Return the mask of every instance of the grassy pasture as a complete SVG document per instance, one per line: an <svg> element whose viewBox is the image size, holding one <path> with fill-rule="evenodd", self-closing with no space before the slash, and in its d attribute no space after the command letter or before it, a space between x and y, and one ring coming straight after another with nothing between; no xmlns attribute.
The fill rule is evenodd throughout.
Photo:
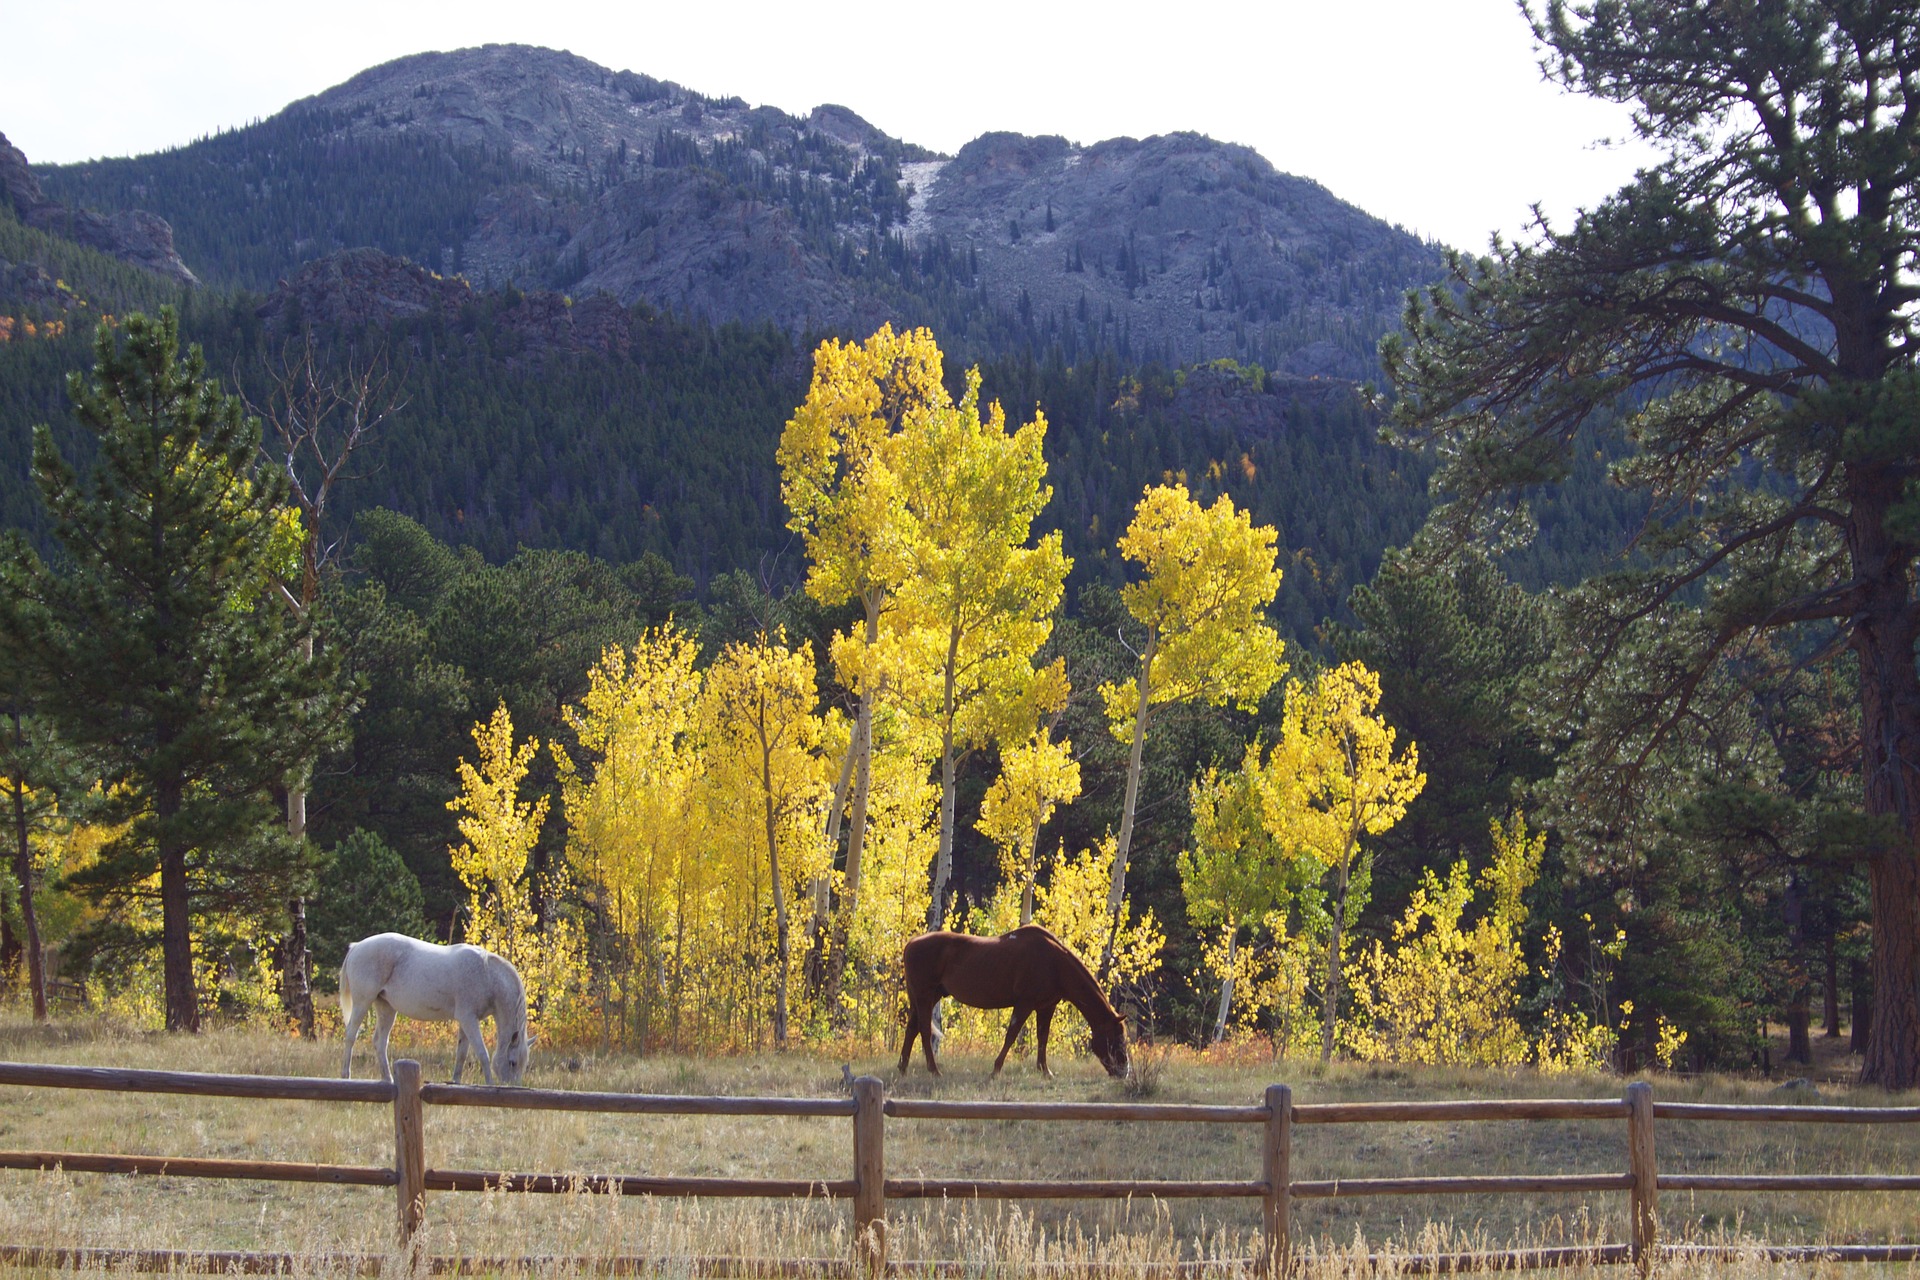
<svg viewBox="0 0 1920 1280"><path fill-rule="evenodd" d="M385 1250L394 1216L390 1190L176 1178L0 1172L0 1239L18 1243L184 1249ZM852 1124L843 1118L628 1117L428 1107L425 1144L430 1167L535 1172L835 1178L850 1176ZM482 1255L616 1253L658 1256L846 1257L848 1208L842 1203L429 1193L424 1244L431 1252ZM0 1147L385 1165L392 1160L391 1112L383 1106L10 1089L0 1101ZM1111 1262L1250 1256L1258 1237L1258 1202L1252 1201L889 1203L894 1257ZM892 1177L1256 1179L1260 1126L891 1120L887 1124L887 1170ZM1088 1059L1060 1054L1049 1082L1023 1057L990 1082L986 1054L946 1053L939 1082L919 1065L897 1079L890 1052L693 1058L536 1052L527 1084L544 1088L695 1094L834 1097L842 1092L842 1061L909 1097L1118 1102L1130 1096ZM1453 1174L1622 1172L1627 1166L1625 1120L1296 1126L1293 1170L1296 1180ZM1295 1242L1329 1260L1354 1247L1408 1251L1625 1240L1625 1192L1587 1196L1383 1197L1295 1201ZM1260 1054L1218 1055L1142 1050L1159 1101L1257 1104L1268 1082L1292 1083L1297 1102L1507 1097L1618 1097L1625 1082L1612 1078L1271 1062ZM83 1020L40 1028L0 1015L0 1060L265 1074L336 1075L339 1037L312 1044L258 1030L221 1029L196 1038L134 1033ZM1912 1172L1920 1162L1920 1127L1659 1122L1661 1172ZM1915 1197L1891 1193L1750 1195L1666 1192L1660 1204L1667 1239L1863 1243L1920 1239ZM1656 1097L1670 1101L1911 1103L1830 1083L1784 1096L1766 1081L1655 1078ZM395 1054L420 1057L429 1079L445 1079L451 1064L451 1036L404 1021L395 1034ZM355 1074L373 1070L364 1037Z"/></svg>

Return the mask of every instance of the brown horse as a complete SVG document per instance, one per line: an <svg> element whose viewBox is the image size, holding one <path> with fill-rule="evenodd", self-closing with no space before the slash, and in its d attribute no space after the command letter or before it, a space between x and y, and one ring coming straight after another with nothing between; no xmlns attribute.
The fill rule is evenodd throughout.
<svg viewBox="0 0 1920 1280"><path fill-rule="evenodd" d="M993 938L945 932L927 933L909 940L904 947L905 979L910 1008L898 1070L906 1072L916 1036L920 1037L929 1072L939 1076L932 1030L933 1013L943 995L978 1008L1011 1008L1014 1013L992 1072L997 1076L1018 1034L1030 1014L1036 1019L1037 1063L1043 1075L1052 1076L1045 1058L1051 1019L1062 999L1078 1008L1092 1032L1091 1048L1111 1076L1125 1077L1130 1067L1123 1025L1084 963L1051 932L1033 924Z"/></svg>

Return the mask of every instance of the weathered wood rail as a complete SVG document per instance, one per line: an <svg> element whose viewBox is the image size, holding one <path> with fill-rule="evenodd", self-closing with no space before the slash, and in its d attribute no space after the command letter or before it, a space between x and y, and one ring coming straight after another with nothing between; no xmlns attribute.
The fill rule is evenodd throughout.
<svg viewBox="0 0 1920 1280"><path fill-rule="evenodd" d="M1761 1106L1657 1102L1646 1082L1629 1083L1622 1099L1521 1100L1295 1104L1289 1085L1271 1085L1257 1107L1164 1103L1063 1103L888 1099L882 1081L862 1076L847 1099L759 1098L620 1094L422 1083L419 1063L400 1059L392 1083L0 1063L0 1086L383 1104L393 1109L394 1163L368 1166L49 1151L0 1151L0 1168L395 1187L398 1244L434 1275L568 1268L634 1275L667 1266L698 1275L873 1276L894 1272L969 1275L968 1264L889 1259L885 1201L920 1199L1250 1198L1262 1201L1263 1255L1244 1262L1257 1272L1283 1272L1298 1258L1291 1241L1292 1200L1360 1196L1624 1192L1630 1197L1630 1242L1622 1244L1395 1257L1395 1270L1428 1274L1633 1263L1645 1274L1656 1257L1712 1255L1708 1246L1660 1244L1657 1195L1662 1190L1763 1192L1920 1191L1920 1174L1659 1174L1655 1154L1655 1120L1867 1124L1920 1124L1920 1107ZM418 1256L416 1245L428 1193L499 1189L536 1193L576 1192L669 1197L825 1198L851 1200L856 1256L843 1259L452 1258ZM849 1178L770 1179L436 1169L426 1162L424 1110L429 1105L638 1115L781 1116L852 1119L852 1165ZM890 1178L886 1173L885 1131L888 1120L992 1120L1244 1124L1262 1126L1260 1176L1244 1180ZM1298 1180L1292 1176L1292 1130L1301 1125L1542 1120L1626 1122L1627 1169L1601 1174L1486 1175ZM101 1249L0 1245L0 1263L31 1267L274 1273L291 1270L298 1259L285 1253ZM1769 1260L1920 1261L1920 1245L1764 1246ZM328 1268L378 1276L391 1260L370 1254L323 1258ZM1173 1276L1222 1264L1216 1262L1168 1267Z"/></svg>

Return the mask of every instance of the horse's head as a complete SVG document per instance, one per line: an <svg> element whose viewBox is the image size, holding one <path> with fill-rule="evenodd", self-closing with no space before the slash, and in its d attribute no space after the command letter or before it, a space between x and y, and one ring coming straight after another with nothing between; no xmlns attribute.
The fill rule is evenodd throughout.
<svg viewBox="0 0 1920 1280"><path fill-rule="evenodd" d="M532 1043L531 1037L523 1024L507 1029L504 1034L504 1043L499 1045L493 1061L497 1077L504 1084L512 1085L520 1083L528 1064Z"/></svg>
<svg viewBox="0 0 1920 1280"><path fill-rule="evenodd" d="M1104 1023L1092 1029L1091 1042L1092 1051L1110 1075L1119 1078L1126 1078L1130 1071L1130 1060L1125 1038L1124 1021L1116 1017L1111 1023Z"/></svg>

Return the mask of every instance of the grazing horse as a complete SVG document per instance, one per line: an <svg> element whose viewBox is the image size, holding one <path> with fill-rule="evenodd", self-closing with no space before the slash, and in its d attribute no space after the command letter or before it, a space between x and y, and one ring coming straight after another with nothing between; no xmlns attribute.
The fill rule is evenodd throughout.
<svg viewBox="0 0 1920 1280"><path fill-rule="evenodd" d="M1041 926L1027 925L993 939L948 932L926 933L907 941L903 953L909 1009L899 1071L906 1072L916 1036L920 1036L928 1070L938 1076L931 1018L943 995L978 1008L1010 1008L1014 1011L992 1073L998 1075L1017 1036L1030 1014L1036 1018L1037 1066L1048 1077L1046 1051L1052 1016L1062 999L1079 1009L1092 1032L1091 1048L1111 1076L1125 1077L1130 1070L1123 1025L1084 963L1053 934Z"/></svg>
<svg viewBox="0 0 1920 1280"><path fill-rule="evenodd" d="M518 1084L524 1072L530 1051L525 988L513 964L483 948L466 944L443 946L395 933L381 933L350 945L340 970L339 994L345 1023L345 1049L341 1077L348 1078L358 1032L369 1006L377 1010L374 1048L382 1079L392 1079L387 1046L396 1013L419 1019L457 1022L459 1028L452 1079L457 1083L470 1045L479 1060L486 1083ZM482 1017L492 1017L495 1029L495 1053L490 1058L479 1024Z"/></svg>

